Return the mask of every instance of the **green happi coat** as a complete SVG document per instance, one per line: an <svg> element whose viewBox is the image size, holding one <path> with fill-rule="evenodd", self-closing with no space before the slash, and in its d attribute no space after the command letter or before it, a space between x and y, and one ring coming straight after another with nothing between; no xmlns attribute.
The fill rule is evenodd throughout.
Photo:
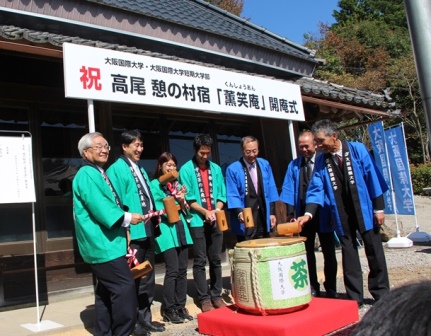
<svg viewBox="0 0 431 336"><path fill-rule="evenodd" d="M179 179L180 183L185 185L187 189L186 200L189 201L196 201L200 205L202 205L201 197L194 167L193 160L188 160L181 168L179 172ZM215 202L220 201L226 204L226 190L224 178L220 166L209 160L209 168L211 171L213 179L213 198ZM190 210L193 216L189 227L203 227L203 218L201 214L191 208ZM215 204L213 204L213 210L215 210Z"/></svg>
<svg viewBox="0 0 431 336"><path fill-rule="evenodd" d="M128 207L128 212L143 214L142 207L139 196L138 187L127 163L123 159L119 158L115 163L111 165L107 172L108 177L116 190L120 199L124 205ZM134 225L130 225L131 240L139 239L147 237L144 225L144 222ZM149 189L150 185L148 175L141 166L140 169L146 181ZM148 191L152 194L152 189Z"/></svg>
<svg viewBox="0 0 431 336"><path fill-rule="evenodd" d="M156 253L161 253L171 248L180 247L176 225L176 223L172 224L168 222L166 214L161 216L161 224L160 222L161 235L156 238L156 247L155 249ZM156 178L151 183L154 201L155 201L156 210L160 210L164 209L163 198L167 197L164 191L162 186ZM192 245L192 240L188 226L187 222L182 212L180 212L180 219L184 226L185 236L187 245ZM179 203L175 200L176 204Z"/></svg>
<svg viewBox="0 0 431 336"><path fill-rule="evenodd" d="M102 263L110 261L126 255L126 245L125 230L121 225L124 212L116 202L114 195L112 191L104 179L100 171L94 166L87 165L80 168L73 180L73 207L75 226L77 241L80 252L85 262L92 264Z"/></svg>

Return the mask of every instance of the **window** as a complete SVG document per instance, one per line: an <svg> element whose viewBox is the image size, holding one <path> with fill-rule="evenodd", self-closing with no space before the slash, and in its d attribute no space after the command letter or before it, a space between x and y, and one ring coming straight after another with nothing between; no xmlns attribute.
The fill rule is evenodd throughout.
<svg viewBox="0 0 431 336"><path fill-rule="evenodd" d="M222 169L223 175L225 175L225 172L228 165L236 161L240 158L242 154L240 149L241 137L232 136L218 135L218 144L220 161L220 165Z"/></svg>
<svg viewBox="0 0 431 336"><path fill-rule="evenodd" d="M69 237L73 236L73 230L74 226L73 217L71 188L73 179L82 163L77 147L78 142L81 137L88 132L87 126L86 113L79 113L51 111L41 111L41 126L42 164L45 211L45 222L48 239L53 238Z"/></svg>

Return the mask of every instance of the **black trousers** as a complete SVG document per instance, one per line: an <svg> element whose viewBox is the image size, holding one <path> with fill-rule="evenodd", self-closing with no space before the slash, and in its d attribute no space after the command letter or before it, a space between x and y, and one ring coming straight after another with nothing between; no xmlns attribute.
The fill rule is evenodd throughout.
<svg viewBox="0 0 431 336"><path fill-rule="evenodd" d="M184 308L186 303L187 287L187 277L188 255L188 246L180 246L182 247L172 248L163 252L163 256L166 268L163 287L163 307L167 310Z"/></svg>
<svg viewBox="0 0 431 336"><path fill-rule="evenodd" d="M151 306L154 298L155 284L155 276L154 265L155 261L154 252L154 237L149 237L141 240L132 240L130 243L130 247L137 250L136 255L137 260L141 263L146 260L150 262L153 268L150 272L146 274L145 278L139 278L135 280L136 288L136 292L138 300L138 322L142 323L144 322L152 322Z"/></svg>
<svg viewBox="0 0 431 336"><path fill-rule="evenodd" d="M210 299L215 300L221 298L222 284L221 254L223 241L223 235L219 230L217 225L204 224L204 227L191 227L190 230L193 241L194 264L193 265L193 275L198 295L199 302L201 303ZM205 267L207 257L209 262L209 272L210 278L209 295L208 292L208 284L206 276L206 271Z"/></svg>
<svg viewBox="0 0 431 336"><path fill-rule="evenodd" d="M324 273L325 277L324 286L326 292L331 291L336 293L337 271L337 262L335 250L334 232L324 233L320 233L318 219L317 217L305 224L300 235L307 238L305 242L307 260L309 272L310 284L317 293L320 293L320 285L317 278L316 259L314 246L316 233L318 234L324 259Z"/></svg>
<svg viewBox="0 0 431 336"><path fill-rule="evenodd" d="M91 265L92 270L97 279L97 285L95 295L95 318L93 335L98 336L129 336L133 331L136 321L137 301L134 281L125 257L121 257L105 263Z"/></svg>
<svg viewBox="0 0 431 336"><path fill-rule="evenodd" d="M353 221L343 226L345 232L344 236L339 237L342 249L342 254L343 276L348 298L355 300L361 304L363 300L363 279L362 272L356 239L356 232L359 226ZM386 262L382 243L380 235L380 228L377 227L361 233L362 238L369 267L368 284L368 289L375 300L379 300L383 295L389 291L389 280Z"/></svg>

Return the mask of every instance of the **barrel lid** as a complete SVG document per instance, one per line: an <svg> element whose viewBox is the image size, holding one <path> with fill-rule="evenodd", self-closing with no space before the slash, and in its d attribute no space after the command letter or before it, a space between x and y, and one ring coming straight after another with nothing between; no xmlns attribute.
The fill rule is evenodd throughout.
<svg viewBox="0 0 431 336"><path fill-rule="evenodd" d="M237 243L235 247L244 248L264 247L275 246L282 246L295 244L300 243L305 241L307 239L304 237L274 237L272 238L266 238L250 240L245 241Z"/></svg>

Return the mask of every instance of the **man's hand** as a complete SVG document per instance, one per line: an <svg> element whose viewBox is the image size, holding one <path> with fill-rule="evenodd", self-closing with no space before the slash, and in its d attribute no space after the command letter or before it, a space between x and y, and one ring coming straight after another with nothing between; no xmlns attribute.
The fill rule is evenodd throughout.
<svg viewBox="0 0 431 336"><path fill-rule="evenodd" d="M205 210L205 217L204 221L208 223L210 223L215 220L215 210L209 211L210 210Z"/></svg>
<svg viewBox="0 0 431 336"><path fill-rule="evenodd" d="M378 213L374 213L374 220L376 224L380 226L384 224L385 218L384 212L380 212Z"/></svg>
<svg viewBox="0 0 431 336"><path fill-rule="evenodd" d="M179 204L183 204L184 202L184 200L185 196L184 191L178 191L176 195L176 198L179 203Z"/></svg>
<svg viewBox="0 0 431 336"><path fill-rule="evenodd" d="M297 222L302 226L303 226L312 218L308 215L305 215L297 218Z"/></svg>
<svg viewBox="0 0 431 336"><path fill-rule="evenodd" d="M272 230L275 226L276 224L276 216L274 215L270 215L270 226Z"/></svg>
<svg viewBox="0 0 431 336"><path fill-rule="evenodd" d="M142 222L143 220L143 216L137 213L132 213L131 222L129 223L133 224L137 224Z"/></svg>

